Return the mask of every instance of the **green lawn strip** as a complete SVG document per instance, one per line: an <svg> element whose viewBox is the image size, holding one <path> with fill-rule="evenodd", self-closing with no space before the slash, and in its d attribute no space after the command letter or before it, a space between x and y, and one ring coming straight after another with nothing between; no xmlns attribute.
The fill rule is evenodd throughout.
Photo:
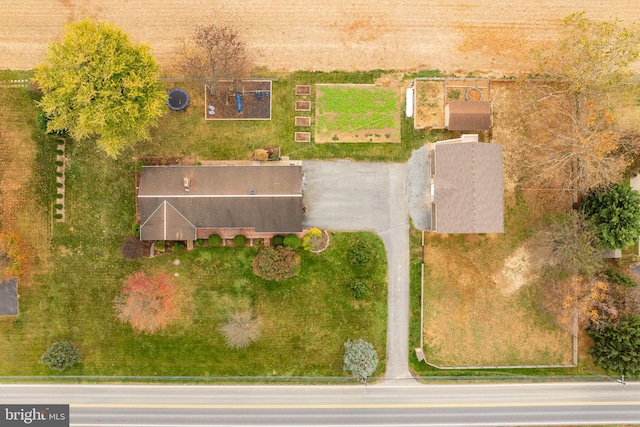
<svg viewBox="0 0 640 427"><path fill-rule="evenodd" d="M282 154L295 159L350 159L360 161L382 161L403 162L408 160L412 151L440 136L441 132L428 133L423 130L413 130L413 118L401 117L401 143L387 144L356 143L352 144L319 144L294 142L294 132L303 128L294 128L294 117L301 114L294 111L295 93L295 84L336 83L371 84L384 72L378 71L350 73L340 72L297 72L284 74L265 71L263 75L274 77L272 100L272 121L204 121L204 108L203 85L192 82L167 83L167 90L177 87L187 90L191 98L190 104L185 111L175 112L169 110L160 118L158 127L152 131L152 140L137 144L134 154L140 156L189 156L209 160L229 160L248 159L256 148L280 146ZM305 98L315 101L314 96Z"/></svg>
<svg viewBox="0 0 640 427"><path fill-rule="evenodd" d="M319 375L342 376L343 343L348 339L364 338L375 344L382 362L385 357L386 293L386 264L381 243L377 237L366 233L333 235L331 248L319 255L302 252L303 268L300 276L279 283L265 281L254 276L251 267L256 248L205 248L187 253L165 255L149 260L125 261L119 253L119 247L130 228L133 206L129 190L132 186L132 161L112 162L84 146L74 148L75 161L69 172L68 204L72 207L67 224L56 226L53 250L56 254L55 269L39 277L37 285L21 293L22 315L14 322L4 322L0 327L3 336L12 343L13 353L6 355L0 371L2 375L42 375L50 373L36 360L53 341L70 340L77 344L83 354L83 364L63 372L67 375ZM135 334L128 325L121 325L115 320L112 303L127 274L140 269L150 272L161 271L180 274L174 279L186 296L183 317L165 331L153 336ZM371 280L375 290L367 301L360 302L354 300L347 285L352 276L343 274L349 240L356 238L373 241L379 258L372 269L360 272ZM246 351L228 350L218 329L230 312L252 306L265 323L262 338ZM211 261L203 262L200 251L212 251ZM182 260L178 267L172 263L175 258ZM385 372L383 362L378 372Z"/></svg>

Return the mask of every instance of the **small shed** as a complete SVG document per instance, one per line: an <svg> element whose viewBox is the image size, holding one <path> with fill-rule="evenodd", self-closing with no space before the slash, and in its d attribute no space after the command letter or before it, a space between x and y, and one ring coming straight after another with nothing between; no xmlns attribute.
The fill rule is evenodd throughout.
<svg viewBox="0 0 640 427"><path fill-rule="evenodd" d="M14 277L3 279L0 283L0 316L13 316L18 315L18 279Z"/></svg>
<svg viewBox="0 0 640 427"><path fill-rule="evenodd" d="M450 130L470 131L491 130L491 106L490 102L484 101L469 101L451 100L445 107L445 127Z"/></svg>

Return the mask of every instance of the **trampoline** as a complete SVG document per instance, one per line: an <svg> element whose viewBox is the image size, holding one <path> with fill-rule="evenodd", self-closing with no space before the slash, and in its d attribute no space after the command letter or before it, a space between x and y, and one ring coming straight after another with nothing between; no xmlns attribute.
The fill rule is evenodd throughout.
<svg viewBox="0 0 640 427"><path fill-rule="evenodd" d="M174 89L169 92L168 97L167 103L170 109L176 111L182 110L188 106L189 100L189 95L184 90L180 89Z"/></svg>

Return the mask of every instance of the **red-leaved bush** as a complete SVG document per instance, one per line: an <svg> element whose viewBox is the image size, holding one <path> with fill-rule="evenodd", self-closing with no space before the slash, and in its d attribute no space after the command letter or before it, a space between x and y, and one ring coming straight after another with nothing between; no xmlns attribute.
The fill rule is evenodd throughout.
<svg viewBox="0 0 640 427"><path fill-rule="evenodd" d="M165 329L170 322L178 317L177 287L166 273L160 273L152 277L147 276L144 272L137 272L128 276L119 296L115 297L114 304L117 318L124 323L128 322L136 332L143 332L149 334Z"/></svg>

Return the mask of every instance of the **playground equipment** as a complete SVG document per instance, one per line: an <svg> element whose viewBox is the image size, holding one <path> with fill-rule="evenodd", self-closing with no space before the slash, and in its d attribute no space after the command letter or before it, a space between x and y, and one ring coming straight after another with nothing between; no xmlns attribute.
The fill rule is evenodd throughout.
<svg viewBox="0 0 640 427"><path fill-rule="evenodd" d="M242 94L239 92L237 92L236 95L237 104L237 108L238 112L242 112Z"/></svg>
<svg viewBox="0 0 640 427"><path fill-rule="evenodd" d="M167 102L168 107L172 110L177 111L182 110L188 106L189 100L189 95L184 90L180 89L174 89L169 92Z"/></svg>

